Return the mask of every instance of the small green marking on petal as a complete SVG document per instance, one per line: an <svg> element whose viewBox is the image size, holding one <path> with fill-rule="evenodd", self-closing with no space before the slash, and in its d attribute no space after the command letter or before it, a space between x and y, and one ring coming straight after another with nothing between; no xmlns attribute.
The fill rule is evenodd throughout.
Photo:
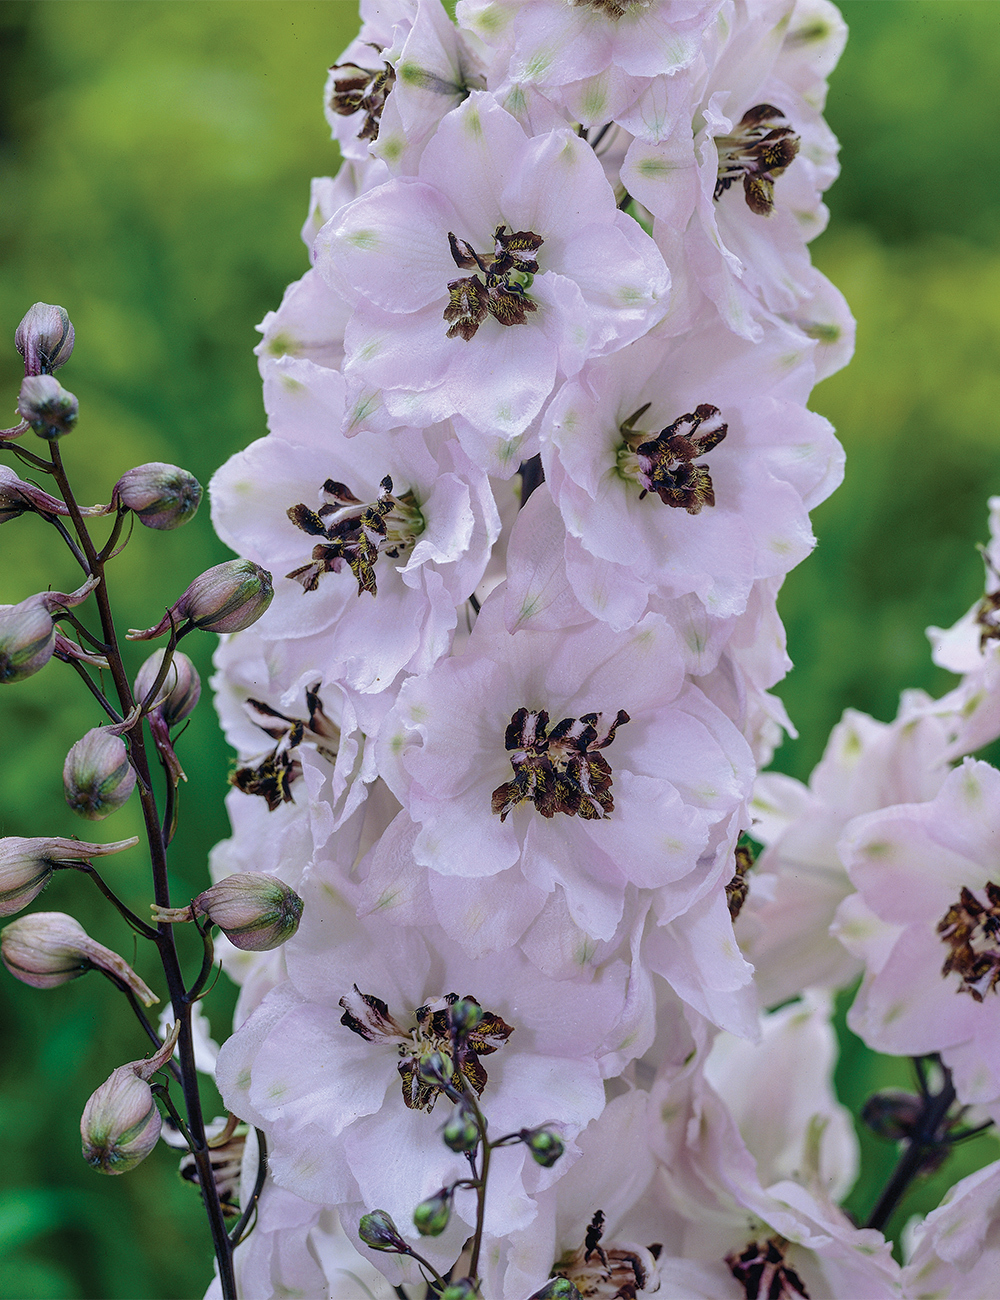
<svg viewBox="0 0 1000 1300"><path fill-rule="evenodd" d="M345 235L345 241L355 247L368 251L378 249L380 241L378 232L373 229L360 229Z"/></svg>
<svg viewBox="0 0 1000 1300"><path fill-rule="evenodd" d="M278 357L288 354L293 354L297 351L298 343L288 334L280 331L270 339L267 345L267 350L270 355Z"/></svg>
<svg viewBox="0 0 1000 1300"><path fill-rule="evenodd" d="M675 169L673 164L663 156L653 155L644 158L637 163L636 170L640 176L655 181L665 181Z"/></svg>
<svg viewBox="0 0 1000 1300"><path fill-rule="evenodd" d="M282 385L289 393L305 392L305 387L301 382L286 374L281 374L281 381Z"/></svg>

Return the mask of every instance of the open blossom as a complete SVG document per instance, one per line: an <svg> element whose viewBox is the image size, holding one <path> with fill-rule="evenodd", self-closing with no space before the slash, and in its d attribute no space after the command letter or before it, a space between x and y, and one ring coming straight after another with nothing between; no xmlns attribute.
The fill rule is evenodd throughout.
<svg viewBox="0 0 1000 1300"><path fill-rule="evenodd" d="M861 903L874 915L869 942L862 947L869 968L847 1022L874 1050L901 1055L939 1054L953 1073L956 1091L961 1102L986 1105L994 1115L1000 1115L1000 960L996 916L1000 916L1000 881L996 848L1000 838L1000 771L967 758L945 781L936 797L928 802L896 806L858 818L847 828L841 850L849 875L861 895ZM846 917L857 923L864 919L849 910Z"/></svg>
<svg viewBox="0 0 1000 1300"><path fill-rule="evenodd" d="M828 423L802 406L813 376L808 354L789 329L774 330L762 344L750 347L716 324L674 340L638 342L623 356L591 362L560 389L547 410L540 433L547 480L566 524L566 567L577 599L593 614L620 630L642 616L653 597L673 598L695 593L716 618L742 613L754 581L781 576L806 556L813 543L807 512L833 490L842 476L843 454Z"/></svg>
<svg viewBox="0 0 1000 1300"><path fill-rule="evenodd" d="M646 332L664 312L670 276L654 244L637 223L617 210L614 195L592 150L568 128L529 140L519 123L483 92L475 92L443 121L422 155L417 176L399 178L360 197L319 233L316 265L355 306L347 331L345 373L350 387L346 431L354 432L377 419L381 425L427 424L449 417L461 418L470 454L494 469L516 470L518 444L553 389L558 374L573 375L588 357L615 352Z"/></svg>
<svg viewBox="0 0 1000 1300"><path fill-rule="evenodd" d="M753 837L766 845L753 870L749 898L738 919L737 935L745 955L753 962L764 1003L774 1006L810 986L844 988L859 974L859 959L829 932L838 907L854 889L839 851L840 839L852 819L898 803L920 803L935 797L947 775L947 724L928 708L930 702L922 693L906 692L895 721L886 724L850 709L832 731L823 756L807 786L779 772L762 773L757 779L751 805Z"/></svg>
<svg viewBox="0 0 1000 1300"><path fill-rule="evenodd" d="M998 1231L1000 1227L1000 1162L993 1162L956 1183L945 1196L941 1205L913 1228L913 1247L902 1275L906 1294L917 1300L990 1300L995 1290L1000 1258Z"/></svg>
<svg viewBox="0 0 1000 1300"><path fill-rule="evenodd" d="M517 952L472 960L438 930L402 928L377 915L357 922L350 884L342 879L337 890L318 878L304 890L305 910L298 934L285 947L290 982L275 989L221 1050L217 1076L228 1105L266 1131L274 1181L307 1199L330 1205L362 1203L386 1210L411 1240L417 1239L410 1217L415 1203L468 1170L466 1162L441 1142L440 1127L452 1104L433 1087L420 1082L419 1061L430 1052L448 1047L447 1014L456 997L473 997L485 1012L466 1073L496 1136L525 1127L553 1125L567 1143L604 1108L602 1058L616 1056L627 1006L628 972L623 962L611 963L591 981L547 980ZM496 1156L487 1205L488 1233L496 1237L532 1221L535 1194L555 1182L572 1162L572 1154L544 1170L519 1145ZM434 1245L431 1257L449 1265L459 1253L475 1213L475 1197L457 1196L454 1224Z"/></svg>
<svg viewBox="0 0 1000 1300"><path fill-rule="evenodd" d="M485 472L472 465L447 430L404 430L394 435L370 433L351 441L336 431L343 408L343 378L306 360L287 357L277 363L266 389L272 433L231 458L212 479L213 518L218 532L235 548L261 558L276 576L274 608L256 630L266 639L311 638L314 663L322 675L341 677L350 686L368 693L387 689L401 670L426 671L448 648L457 620L456 608L479 583L500 524Z"/></svg>
<svg viewBox="0 0 1000 1300"><path fill-rule="evenodd" d="M379 758L384 777L418 828L412 850L416 863L438 876L475 880L484 912L506 911L503 893L516 886L525 924L554 890L562 893L572 920L594 939L609 939L621 920L627 886L653 890L669 886L675 916L700 894L699 861L726 837L725 826L746 797L750 763L745 743L728 720L695 688L684 685L674 635L664 620L650 614L626 636L617 637L601 624L585 624L557 632L504 632L499 592L483 608L463 656L444 661L429 675L406 682L380 733ZM477 945L491 941L488 931L468 938Z"/></svg>

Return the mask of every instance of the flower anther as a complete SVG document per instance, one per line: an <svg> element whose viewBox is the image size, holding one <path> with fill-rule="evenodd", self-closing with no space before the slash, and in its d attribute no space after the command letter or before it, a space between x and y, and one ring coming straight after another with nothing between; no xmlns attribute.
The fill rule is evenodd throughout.
<svg viewBox="0 0 1000 1300"><path fill-rule="evenodd" d="M351 116L363 109L366 116L357 137L363 140L375 140L378 136L382 111L395 82L396 76L394 68L388 63L383 63L382 69L370 69L349 63L333 66L329 71L341 74L332 78L332 84L327 103L330 111L340 116ZM381 47L372 43L371 47L378 55L382 52Z"/></svg>
<svg viewBox="0 0 1000 1300"><path fill-rule="evenodd" d="M499 225L494 232L494 251L492 255L480 255L465 241L449 230L448 237L452 257L458 269L477 269L480 274L448 282L449 302L442 317L450 323L446 337L471 340L488 314L504 326L526 323L527 312L535 312L538 306L525 294L531 278L539 269L535 253L544 241L532 231L508 232L506 225Z"/></svg>
<svg viewBox="0 0 1000 1300"><path fill-rule="evenodd" d="M562 1257L555 1265L552 1275L564 1278L575 1286L578 1294L585 1299L593 1297L602 1300L632 1300L641 1295L651 1294L659 1288L657 1262L662 1248L659 1244L646 1248L629 1245L601 1246L605 1220L604 1212L598 1209L586 1231L584 1243L573 1252Z"/></svg>
<svg viewBox="0 0 1000 1300"><path fill-rule="evenodd" d="M315 591L324 573L341 571L346 563L357 580L359 597L364 591L377 596L377 585L374 566L380 552L396 559L410 549L424 528L424 520L413 492L409 490L393 496L393 479L387 475L380 481L382 492L375 502L363 503L345 484L327 479L323 485L323 492L329 499L317 512L302 503L290 507L287 514L293 524L309 535L328 539L314 547L311 562L285 575L302 585L304 592Z"/></svg>
<svg viewBox="0 0 1000 1300"><path fill-rule="evenodd" d="M618 453L618 469L623 476L641 482L640 500L650 492L656 493L664 504L698 515L704 506L715 506L715 493L708 465L694 463L697 458L710 452L725 439L729 425L721 420L721 412L714 405L700 404L694 411L680 416L652 438L634 426L650 407L648 403L632 414L620 427L623 441Z"/></svg>
<svg viewBox="0 0 1000 1300"><path fill-rule="evenodd" d="M261 701L251 698L246 699L246 706L256 724L276 742L275 748L257 764L238 768L230 778L230 783L246 794L262 796L273 813L282 803L293 802L292 784L302 773L301 760L293 753L305 740L314 742L318 753L332 764L336 760L341 731L324 712L317 684L306 690L306 702L309 712L308 720L290 718Z"/></svg>
<svg viewBox="0 0 1000 1300"><path fill-rule="evenodd" d="M986 993L996 991L1000 978L1000 887L990 881L985 886L988 903L984 906L970 889L963 887L959 901L950 908L937 926L937 932L950 951L942 967L942 976L955 972L960 981L957 991L969 993L975 1001L981 1003Z"/></svg>
<svg viewBox="0 0 1000 1300"><path fill-rule="evenodd" d="M549 715L545 710L530 711L522 706L513 714L505 734L505 747L510 753L515 779L500 786L492 793L492 810L504 821L511 810L524 801L531 800L538 811L548 819L560 812L590 820L609 817L615 806L611 791L612 771L606 759L598 751L612 745L618 727L630 721L628 713L621 709L603 736L598 731L601 713L589 713L577 718L565 718L548 731Z"/></svg>
<svg viewBox="0 0 1000 1300"><path fill-rule="evenodd" d="M763 1242L751 1241L741 1253L726 1256L726 1262L732 1274L742 1286L747 1300L793 1300L798 1297L808 1300L808 1293L800 1276L784 1259L788 1243L783 1238L775 1236Z"/></svg>
<svg viewBox="0 0 1000 1300"><path fill-rule="evenodd" d="M355 984L352 993L341 998L339 1004L345 1010L340 1022L367 1041L395 1044L399 1057L397 1068L400 1075L404 1102L409 1109L431 1111L444 1084L433 1082L436 1070L421 1070L422 1062L436 1056L453 1059L457 1070L480 1097L489 1079L479 1058L493 1053L506 1042L513 1030L498 1014L486 1011L477 1025L468 1032L457 1032L451 1017L451 1009L459 1000L458 995L450 993L415 1009L413 1027L406 1028L390 1014L386 1003L374 995L362 993ZM462 1002L476 1001L466 995Z"/></svg>
<svg viewBox="0 0 1000 1300"><path fill-rule="evenodd" d="M774 180L786 170L799 152L800 139L779 109L770 104L761 104L748 109L731 135L716 137L719 156L719 169L713 197L716 201L737 180L742 178L746 204L755 214L768 216L774 208Z"/></svg>

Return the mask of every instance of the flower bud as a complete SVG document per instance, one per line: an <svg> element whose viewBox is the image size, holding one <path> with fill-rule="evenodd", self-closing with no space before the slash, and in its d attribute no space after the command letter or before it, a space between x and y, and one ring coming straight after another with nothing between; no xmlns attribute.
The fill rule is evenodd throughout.
<svg viewBox="0 0 1000 1300"><path fill-rule="evenodd" d="M157 625L145 630L132 630L127 634L130 640L148 640L164 634L173 625L188 623L190 628L197 628L218 633L229 633L243 630L258 620L267 609L273 596L272 575L249 560L232 560L213 567L197 577Z"/></svg>
<svg viewBox="0 0 1000 1300"><path fill-rule="evenodd" d="M21 910L37 897L47 885L56 869L73 866L77 862L115 852L138 843L138 837L106 845L89 844L73 840L14 837L0 838L0 916L12 915Z"/></svg>
<svg viewBox="0 0 1000 1300"><path fill-rule="evenodd" d="M76 396L63 388L52 375L26 376L22 383L16 410L38 436L51 440L59 437L71 431L78 418L78 402Z"/></svg>
<svg viewBox="0 0 1000 1300"><path fill-rule="evenodd" d="M157 699L151 707L158 712L168 729L180 723L192 713L198 702L201 690L200 677L191 660L184 654L175 650ZM134 688L137 701L143 701L159 677L165 650L159 649L152 654L141 667L135 679Z"/></svg>
<svg viewBox="0 0 1000 1300"><path fill-rule="evenodd" d="M136 783L136 774L129 761L128 750L122 738L109 728L94 728L72 746L65 761L63 774L66 802L75 813L89 820L101 820L122 807L129 798Z"/></svg>
<svg viewBox="0 0 1000 1300"><path fill-rule="evenodd" d="M0 930L0 959L14 977L35 988L51 988L77 978L92 969L99 969L124 983L148 1006L160 1000L120 956L92 939L73 917L57 912L38 912L18 919Z"/></svg>
<svg viewBox="0 0 1000 1300"><path fill-rule="evenodd" d="M0 465L0 523L5 523L27 512L40 512L51 515L67 516L69 511L65 503L30 483L21 479L12 469L5 465Z"/></svg>
<svg viewBox="0 0 1000 1300"><path fill-rule="evenodd" d="M449 1222L451 1213L452 1189L443 1187L441 1190L418 1204L413 1213L413 1222L422 1236L437 1236L443 1233Z"/></svg>
<svg viewBox="0 0 1000 1300"><path fill-rule="evenodd" d="M565 1146L564 1142L554 1131L543 1128L532 1130L522 1130L521 1136L536 1163L545 1168L550 1168L560 1159L564 1152Z"/></svg>
<svg viewBox="0 0 1000 1300"><path fill-rule="evenodd" d="M564 1277L557 1277L552 1279L541 1289L532 1295L528 1300L582 1300L581 1294L572 1281Z"/></svg>
<svg viewBox="0 0 1000 1300"><path fill-rule="evenodd" d="M200 914L219 927L235 947L248 951L265 951L278 947L295 934L304 908L301 898L288 886L275 876L262 873L235 873L197 896L187 908L166 908L150 905L156 923L174 923L190 921Z"/></svg>
<svg viewBox="0 0 1000 1300"><path fill-rule="evenodd" d="M422 1082L441 1088L448 1087L454 1075L454 1064L450 1056L436 1050L420 1058L417 1067L418 1076Z"/></svg>
<svg viewBox="0 0 1000 1300"><path fill-rule="evenodd" d="M860 1118L870 1130L886 1141L903 1141L912 1137L923 1116L923 1101L919 1096L894 1088L886 1088L870 1096L863 1105Z"/></svg>
<svg viewBox="0 0 1000 1300"><path fill-rule="evenodd" d="M464 1040L481 1023L484 1014L482 1006L473 998L461 998L450 1007L449 1015L452 1028L459 1040Z"/></svg>
<svg viewBox="0 0 1000 1300"><path fill-rule="evenodd" d="M466 1300L470 1297L478 1297L480 1293L478 1286L472 1279L466 1278L450 1284L440 1293L440 1300Z"/></svg>
<svg viewBox="0 0 1000 1300"><path fill-rule="evenodd" d="M463 1102L456 1106L451 1116L444 1126L442 1134L445 1143L453 1152L462 1153L475 1151L480 1139L480 1134L474 1112Z"/></svg>
<svg viewBox="0 0 1000 1300"><path fill-rule="evenodd" d="M408 1254L410 1249L400 1235L390 1215L382 1210L376 1210L363 1215L359 1223L358 1234L361 1241L372 1249L393 1253Z"/></svg>
<svg viewBox="0 0 1000 1300"><path fill-rule="evenodd" d="M86 1162L99 1172L111 1175L122 1174L135 1167L152 1151L159 1137L162 1122L148 1079L170 1059L179 1032L179 1021L169 1037L153 1057L121 1066L92 1094L85 1107L81 1120L82 1153Z"/></svg>
<svg viewBox="0 0 1000 1300"><path fill-rule="evenodd" d="M133 511L144 526L160 530L169 530L180 526L193 517L197 510L202 496L202 488L194 476L182 468L161 462L153 462L128 470L118 481L113 491L112 502Z"/></svg>
<svg viewBox="0 0 1000 1300"><path fill-rule="evenodd" d="M73 350L75 339L75 331L66 311L62 307L40 302L34 304L23 317L15 333L15 346L24 359L26 377L51 373L69 360Z"/></svg>
<svg viewBox="0 0 1000 1300"><path fill-rule="evenodd" d="M52 656L56 642L54 622L65 608L77 605L93 590L99 580L92 578L75 592L68 594L47 592L32 596L15 605L0 606L0 684L17 682L25 679L40 670Z"/></svg>

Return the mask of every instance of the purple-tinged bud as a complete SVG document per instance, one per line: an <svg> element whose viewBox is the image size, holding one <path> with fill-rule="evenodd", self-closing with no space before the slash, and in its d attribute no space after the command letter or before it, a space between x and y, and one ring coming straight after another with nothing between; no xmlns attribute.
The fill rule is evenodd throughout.
<svg viewBox="0 0 1000 1300"><path fill-rule="evenodd" d="M359 1223L358 1234L361 1241L372 1249L391 1253L408 1254L410 1249L399 1233L394 1222L389 1214L382 1210L375 1210L362 1216Z"/></svg>
<svg viewBox="0 0 1000 1300"><path fill-rule="evenodd" d="M41 838L7 837L0 840L0 916L10 916L21 910L37 897L47 885L54 871L94 857L106 855L138 844L138 836L115 843L101 845L60 838L45 839Z"/></svg>
<svg viewBox="0 0 1000 1300"><path fill-rule="evenodd" d="M182 468L161 462L153 462L136 467L126 472L116 483L112 496L113 503L133 511L144 526L160 530L169 530L181 526L194 516L201 501L202 489L195 477Z"/></svg>
<svg viewBox="0 0 1000 1300"><path fill-rule="evenodd" d="M303 909L303 901L289 886L275 876L262 873L235 873L202 893L185 908L163 908L153 904L150 909L156 923L175 923L191 921L200 914L219 927L234 946L247 951L266 951L278 947L292 937L297 930Z"/></svg>
<svg viewBox="0 0 1000 1300"><path fill-rule="evenodd" d="M443 1233L450 1220L453 1191L451 1188L442 1188L433 1195L420 1202L413 1211L413 1222L422 1236L438 1236Z"/></svg>
<svg viewBox="0 0 1000 1300"><path fill-rule="evenodd" d="M161 717L167 728L171 728L186 719L193 711L199 701L201 690L200 677L191 660L185 654L175 650L158 696L151 706ZM148 658L139 670L134 683L135 698L139 702L144 700L158 678L166 651L160 648Z"/></svg>
<svg viewBox="0 0 1000 1300"><path fill-rule="evenodd" d="M78 401L75 395L62 388L54 376L43 374L25 377L20 388L17 411L37 435L50 440L58 438L71 431L78 419Z"/></svg>
<svg viewBox="0 0 1000 1300"><path fill-rule="evenodd" d="M5 523L27 512L38 512L50 515L65 516L69 514L68 507L60 500L43 491L34 485L21 479L12 469L5 465L0 465L0 523ZM88 508L89 513L93 513L93 508Z"/></svg>
<svg viewBox="0 0 1000 1300"><path fill-rule="evenodd" d="M52 656L57 641L54 622L65 609L80 604L98 583L98 579L92 578L73 594L43 592L11 606L0 606L0 684L15 683L31 676L42 668Z"/></svg>
<svg viewBox="0 0 1000 1300"><path fill-rule="evenodd" d="M887 1088L870 1096L862 1106L861 1119L869 1129L886 1141L902 1141L912 1138L923 1117L923 1100L918 1096L899 1089Z"/></svg>
<svg viewBox="0 0 1000 1300"><path fill-rule="evenodd" d="M522 1130L521 1136L536 1163L545 1168L550 1168L561 1158L565 1150L565 1145L561 1137L552 1130L543 1128L532 1130Z"/></svg>
<svg viewBox="0 0 1000 1300"><path fill-rule="evenodd" d="M72 810L88 820L102 820L123 806L130 796L136 782L136 774L129 761L128 750L122 738L109 728L94 728L72 746L65 761L63 775L66 801Z"/></svg>
<svg viewBox="0 0 1000 1300"><path fill-rule="evenodd" d="M38 912L18 919L0 930L0 959L14 977L35 988L52 988L79 977L92 969L98 969L125 983L147 1007L160 1000L120 956L92 939L74 918L62 913Z"/></svg>
<svg viewBox="0 0 1000 1300"><path fill-rule="evenodd" d="M87 1163L98 1172L115 1175L127 1172L144 1160L154 1148L160 1135L162 1121L148 1080L170 1060L180 1027L178 1022L160 1049L150 1059L128 1063L118 1068L89 1098L81 1118L82 1154Z"/></svg>
<svg viewBox="0 0 1000 1300"><path fill-rule="evenodd" d="M273 590L271 574L249 560L232 560L213 567L197 577L156 626L143 630L129 630L128 640L149 640L169 632L171 625L178 626L187 623L190 627L220 633L237 632L249 627L261 617L271 603Z"/></svg>
<svg viewBox="0 0 1000 1300"><path fill-rule="evenodd" d="M75 339L75 331L65 309L59 306L39 302L34 304L23 317L15 333L15 346L24 359L26 376L33 376L51 373L69 360L73 350Z"/></svg>

